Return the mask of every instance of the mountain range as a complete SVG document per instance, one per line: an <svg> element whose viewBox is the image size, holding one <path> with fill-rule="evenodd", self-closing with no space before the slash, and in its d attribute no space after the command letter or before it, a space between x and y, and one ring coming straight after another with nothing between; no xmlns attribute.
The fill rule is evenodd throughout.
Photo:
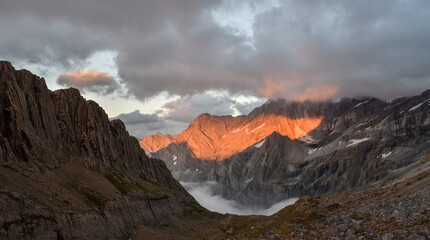
<svg viewBox="0 0 430 240"><path fill-rule="evenodd" d="M151 239L155 240L176 239L186 240L193 239L363 239L429 239L430 199L429 103L430 90L418 96L397 99L389 103L373 98L345 99L336 103L297 103L281 100L268 102L245 116L238 117L202 115L179 136L155 135L140 143L147 151L154 151L149 158L120 120L109 120L105 112L97 103L84 99L76 88L49 91L43 79L26 70L17 70L8 62L0 60L0 203L0 239ZM239 201L250 208L267 206L280 199L296 196L303 196L294 204L271 216L242 216L210 212L201 206L181 185L176 179L196 182L217 181L216 194Z"/></svg>
<svg viewBox="0 0 430 240"><path fill-rule="evenodd" d="M199 116L181 133L175 136L158 134L147 137L140 142L141 147L151 156L164 160L176 179L186 182L216 182L218 187L213 192L231 200L235 200L248 207L267 207L283 199L308 195L313 196L329 193L338 193L354 187L365 186L382 180L393 172L417 162L430 149L430 89L417 96L403 97L387 102L371 97L364 97L356 99L346 98L336 102L292 102L284 100L270 100L245 116L216 116L205 114Z"/></svg>

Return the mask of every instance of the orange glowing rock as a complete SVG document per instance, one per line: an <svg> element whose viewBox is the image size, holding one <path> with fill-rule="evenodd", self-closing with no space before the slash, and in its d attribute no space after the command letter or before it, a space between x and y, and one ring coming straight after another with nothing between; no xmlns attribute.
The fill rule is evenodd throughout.
<svg viewBox="0 0 430 240"><path fill-rule="evenodd" d="M186 142L189 148L197 158L204 160L213 160L220 161L242 151L267 137L275 131L284 136L288 136L292 139L301 138L320 125L323 118L311 118L307 117L294 119L283 116L274 115L242 116L237 117L225 116L214 116L207 114L202 114L191 123L188 128L178 135L163 135L158 133L147 137L140 142L142 148L147 152L155 152L167 146L171 143L178 143Z"/></svg>

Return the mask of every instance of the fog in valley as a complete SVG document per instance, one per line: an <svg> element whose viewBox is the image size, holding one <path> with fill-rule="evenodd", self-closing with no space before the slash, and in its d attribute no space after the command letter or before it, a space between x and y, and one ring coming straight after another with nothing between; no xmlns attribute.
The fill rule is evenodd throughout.
<svg viewBox="0 0 430 240"><path fill-rule="evenodd" d="M222 214L227 213L241 215L264 215L268 216L273 214L277 212L286 206L294 204L299 198L289 198L274 204L270 207L265 209L252 208L246 207L239 203L235 201L226 199L219 195L215 195L214 193L217 186L217 182L206 182L202 183L196 182L180 182L185 189L198 201L200 205L211 211L222 213Z"/></svg>

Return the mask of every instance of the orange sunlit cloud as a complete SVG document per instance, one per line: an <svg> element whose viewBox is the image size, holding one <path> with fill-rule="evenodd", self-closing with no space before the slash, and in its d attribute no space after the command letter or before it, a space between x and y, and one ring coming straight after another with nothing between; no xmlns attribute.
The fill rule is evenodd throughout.
<svg viewBox="0 0 430 240"><path fill-rule="evenodd" d="M314 87L306 89L303 93L296 97L295 100L300 101L307 101L305 100L314 101L324 101L329 99L333 97L338 91L340 87L337 85L324 85L326 86Z"/></svg>
<svg viewBox="0 0 430 240"><path fill-rule="evenodd" d="M304 79L295 74L292 79L291 76L288 81L278 81L271 78L264 78L264 86L257 91L264 97L269 98L273 98L282 97L288 99L302 102L307 100L312 101L323 101L327 100L331 98L338 92L340 87L337 85L326 85L314 87L305 88L303 92L303 85L306 84Z"/></svg>
<svg viewBox="0 0 430 240"><path fill-rule="evenodd" d="M278 92L282 92L286 90L287 89L289 84L286 82L278 82L269 78L265 78L267 79L264 79L264 87L263 87L258 90L259 92L263 97L270 98L274 97Z"/></svg>
<svg viewBox="0 0 430 240"><path fill-rule="evenodd" d="M106 73L93 70L82 69L75 72L69 74L67 73L63 73L58 77L57 82L61 85L72 87L74 87L80 90L87 90L96 92L100 91L106 93L110 93L114 91L118 87L118 83L115 81L114 77Z"/></svg>

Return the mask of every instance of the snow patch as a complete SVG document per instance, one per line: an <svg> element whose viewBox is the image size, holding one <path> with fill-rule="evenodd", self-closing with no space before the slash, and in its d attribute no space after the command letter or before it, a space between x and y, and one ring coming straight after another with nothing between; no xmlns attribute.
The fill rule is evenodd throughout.
<svg viewBox="0 0 430 240"><path fill-rule="evenodd" d="M421 108L421 105L425 102L418 104L409 109L409 112L413 111L419 108L420 106Z"/></svg>
<svg viewBox="0 0 430 240"><path fill-rule="evenodd" d="M430 101L430 99L427 99L427 100L423 102L416 105L409 109L409 112L413 111L419 108L425 103L429 101Z"/></svg>
<svg viewBox="0 0 430 240"><path fill-rule="evenodd" d="M246 179L245 181L245 185L249 184L253 179L254 178L249 178L251 179Z"/></svg>
<svg viewBox="0 0 430 240"><path fill-rule="evenodd" d="M250 124L247 124L246 126L239 128L233 131L232 132L232 133L236 133L241 131L248 127Z"/></svg>
<svg viewBox="0 0 430 240"><path fill-rule="evenodd" d="M320 150L320 148L316 148L314 149L309 149L308 152L309 155L315 152Z"/></svg>
<svg viewBox="0 0 430 240"><path fill-rule="evenodd" d="M356 128L358 128L367 124L369 122L367 121L362 123L361 123L356 126Z"/></svg>
<svg viewBox="0 0 430 240"><path fill-rule="evenodd" d="M370 138L364 138L362 139L355 139L349 140L349 142L350 144L345 147L348 147L359 144L359 143L364 142L370 140Z"/></svg>
<svg viewBox="0 0 430 240"><path fill-rule="evenodd" d="M265 139L260 142L254 145L255 148L260 148L262 146L266 139Z"/></svg>
<svg viewBox="0 0 430 240"><path fill-rule="evenodd" d="M176 161L172 164L176 165L178 163Z"/></svg>
<svg viewBox="0 0 430 240"><path fill-rule="evenodd" d="M315 141L310 135L305 135L304 137L298 139L302 141L303 141L307 143L311 143Z"/></svg>
<svg viewBox="0 0 430 240"><path fill-rule="evenodd" d="M253 129L252 131L248 132L247 133L247 134L252 133L257 130L265 126L265 123L264 123L259 126Z"/></svg>
<svg viewBox="0 0 430 240"><path fill-rule="evenodd" d="M368 102L369 102L369 100L365 100L367 101L361 102L359 103L354 106L353 108L355 108L359 106Z"/></svg>
<svg viewBox="0 0 430 240"><path fill-rule="evenodd" d="M391 152L385 154L383 153L381 154L382 158L383 159L387 157L392 154L392 150Z"/></svg>
<svg viewBox="0 0 430 240"><path fill-rule="evenodd" d="M177 157L176 155L173 155L173 161L176 161Z"/></svg>

